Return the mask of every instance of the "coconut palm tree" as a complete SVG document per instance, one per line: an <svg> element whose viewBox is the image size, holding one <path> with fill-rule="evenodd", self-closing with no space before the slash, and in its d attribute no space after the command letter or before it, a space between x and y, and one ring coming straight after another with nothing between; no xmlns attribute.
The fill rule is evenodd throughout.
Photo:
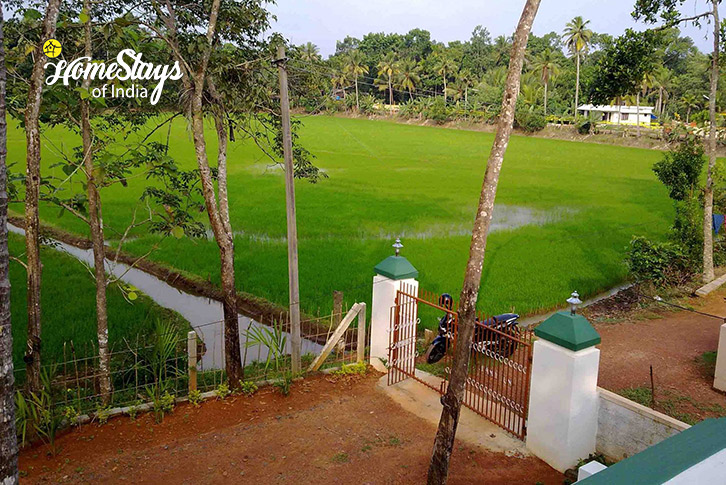
<svg viewBox="0 0 726 485"><path fill-rule="evenodd" d="M397 59L394 53L388 53L378 64L378 78L376 81L379 90L383 91L388 89L389 93L389 104L393 107L393 81L399 71Z"/></svg>
<svg viewBox="0 0 726 485"><path fill-rule="evenodd" d="M686 123L690 123L690 115L692 110L700 109L701 106L697 98L694 94L688 93L682 96L681 102L687 111L687 116Z"/></svg>
<svg viewBox="0 0 726 485"><path fill-rule="evenodd" d="M311 42L307 42L301 46L301 59L308 62L312 62L321 59L319 52L319 48Z"/></svg>
<svg viewBox="0 0 726 485"><path fill-rule="evenodd" d="M656 83L654 75L655 74L651 71L645 73L641 82L638 90L636 94L636 136L640 137L641 133L640 112L640 103L641 93L643 96L647 96L648 92Z"/></svg>
<svg viewBox="0 0 726 485"><path fill-rule="evenodd" d="M532 67L533 71L539 73L540 78L544 86L544 115L547 116L548 87L550 79L555 77L559 74L560 68L556 61L555 54L550 48L547 48L532 60Z"/></svg>
<svg viewBox="0 0 726 485"><path fill-rule="evenodd" d="M438 60L435 66L436 73L440 74L442 76L444 89L443 91L444 97L444 101L447 102L447 80L448 76L456 70L457 66L453 59L446 54L443 53L438 56Z"/></svg>
<svg viewBox="0 0 726 485"><path fill-rule="evenodd" d="M581 55L586 53L592 40L593 32L586 27L591 21L585 21L581 16L577 16L570 22L566 26L564 33L564 40L570 52L574 54L576 58L576 80L575 103L575 116L577 116L577 110L579 102L580 73Z"/></svg>
<svg viewBox="0 0 726 485"><path fill-rule="evenodd" d="M419 67L415 61L411 59L404 59L398 63L397 67L398 69L397 86L403 90L408 91L411 100L413 100L413 92L416 86L420 82L419 71Z"/></svg>
<svg viewBox="0 0 726 485"><path fill-rule="evenodd" d="M505 36L501 35L496 37L494 41L493 48L494 62L496 66L503 67L506 71L506 66L509 61L509 56L512 45L510 39Z"/></svg>
<svg viewBox="0 0 726 485"><path fill-rule="evenodd" d="M471 70L467 69L463 69L458 72L456 76L456 80L464 86L464 92L465 106L468 107L468 92L469 88L473 85L476 80L476 77Z"/></svg>
<svg viewBox="0 0 726 485"><path fill-rule="evenodd" d="M658 87L658 99L656 109L660 117L662 117L665 111L665 105L670 95L670 90L672 89L673 77L671 71L662 65L655 73L655 82L654 87Z"/></svg>
<svg viewBox="0 0 726 485"><path fill-rule="evenodd" d="M364 62L364 58L362 54L359 50L354 50L349 53L345 60L344 71L353 78L355 83L356 105L356 109L359 110L359 98L358 77L368 73L369 69L367 65Z"/></svg>

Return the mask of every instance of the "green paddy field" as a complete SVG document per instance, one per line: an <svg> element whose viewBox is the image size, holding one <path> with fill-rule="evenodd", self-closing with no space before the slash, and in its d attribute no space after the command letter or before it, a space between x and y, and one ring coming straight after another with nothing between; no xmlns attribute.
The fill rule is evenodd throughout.
<svg viewBox="0 0 726 485"><path fill-rule="evenodd" d="M300 180L296 185L299 237L301 302L304 312L325 314L332 306L332 290L344 291L347 302L370 301L373 266L392 252L391 244L398 235L405 245L402 253L419 269L421 287L431 291L457 293L461 287L475 209L493 134L368 120L315 116L302 119L301 141L316 157L315 163L330 176L316 185ZM574 289L587 297L623 282L627 275L623 257L632 234L663 238L671 223L673 210L664 188L650 169L662 154L652 150L514 136L507 151L498 192L494 231L490 234L479 307L489 313L512 310L525 314L561 305ZM236 278L240 289L283 305L288 302L284 176L251 142L240 140L230 146L229 175L231 218L236 233ZM213 240L168 239L149 258L202 278L219 283L218 254ZM137 177L126 187L116 186L103 190L105 225L121 229L130 221L145 181ZM68 152L81 141L62 129L46 130L42 163L50 175L61 150ZM176 120L172 126L170 154L185 168L194 168L193 144L184 120ZM59 218L57 208L44 206L40 215L46 222L80 234L88 232L82 223L67 214ZM24 160L24 132L19 128L9 130L9 161L22 171ZM132 253L143 255L159 238L142 230L124 248ZM74 190L82 190L79 179ZM157 138L164 141L167 130Z"/></svg>

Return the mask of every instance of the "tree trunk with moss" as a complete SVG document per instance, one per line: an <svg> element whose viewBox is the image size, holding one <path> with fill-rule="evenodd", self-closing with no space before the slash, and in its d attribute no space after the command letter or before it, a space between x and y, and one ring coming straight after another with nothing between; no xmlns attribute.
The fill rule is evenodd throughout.
<svg viewBox="0 0 726 485"><path fill-rule="evenodd" d="M15 423L14 380L12 352L13 343L11 330L9 264L7 217L8 198L7 189L7 163L6 80L5 55L3 29L4 23L2 5L0 5L0 484L9 485L18 483L17 453L18 453Z"/></svg>
<svg viewBox="0 0 726 485"><path fill-rule="evenodd" d="M40 257L39 210L39 198L41 177L40 173L41 153L39 117L44 80L44 65L47 60L43 51L43 45L46 40L54 37L60 4L60 0L49 0L44 20L41 38L34 51L34 64L29 83L27 105L25 109L26 159L25 229L26 237L27 281L27 309L28 323L27 346L25 355L27 383L29 390L35 391L40 388L41 344L41 277L42 269Z"/></svg>

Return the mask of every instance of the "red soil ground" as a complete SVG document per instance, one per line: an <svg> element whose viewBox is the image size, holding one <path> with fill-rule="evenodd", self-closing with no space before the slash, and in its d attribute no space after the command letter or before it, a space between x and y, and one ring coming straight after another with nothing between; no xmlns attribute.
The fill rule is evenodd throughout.
<svg viewBox="0 0 726 485"><path fill-rule="evenodd" d="M634 312L629 316L616 317L617 323L599 323L595 325L602 337L599 385L615 392L628 388L650 388L650 366L653 365L656 403L655 408L684 419L693 421L726 415L726 395L712 388L713 377L699 359L703 353L717 350L721 320L688 311L671 311L665 306L660 306L655 313ZM726 316L726 290L721 289L705 298L691 298L681 304L715 315Z"/></svg>
<svg viewBox="0 0 726 485"><path fill-rule="evenodd" d="M294 483L396 484L424 483L435 432L431 424L405 411L375 388L377 375L335 381L330 377L314 377L295 383L290 395L286 397L267 387L252 397L233 397L223 401L207 402L196 408L187 404L181 405L159 425L150 414L141 415L134 421L126 417L113 419L103 426L92 424L70 431L59 439L60 452L54 457L48 456L45 445L38 445L21 452L20 463L24 483ZM563 476L536 458L511 457L457 443L452 458L449 483L518 484L562 484Z"/></svg>

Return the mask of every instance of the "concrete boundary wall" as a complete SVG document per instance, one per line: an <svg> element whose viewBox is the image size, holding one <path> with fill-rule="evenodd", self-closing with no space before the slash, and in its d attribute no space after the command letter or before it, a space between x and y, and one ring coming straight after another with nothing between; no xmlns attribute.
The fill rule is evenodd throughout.
<svg viewBox="0 0 726 485"><path fill-rule="evenodd" d="M598 429L596 441L596 450L610 460L619 461L640 452L653 445L690 427L689 425L666 415L632 401L605 389L598 387L599 400L598 419Z"/></svg>

